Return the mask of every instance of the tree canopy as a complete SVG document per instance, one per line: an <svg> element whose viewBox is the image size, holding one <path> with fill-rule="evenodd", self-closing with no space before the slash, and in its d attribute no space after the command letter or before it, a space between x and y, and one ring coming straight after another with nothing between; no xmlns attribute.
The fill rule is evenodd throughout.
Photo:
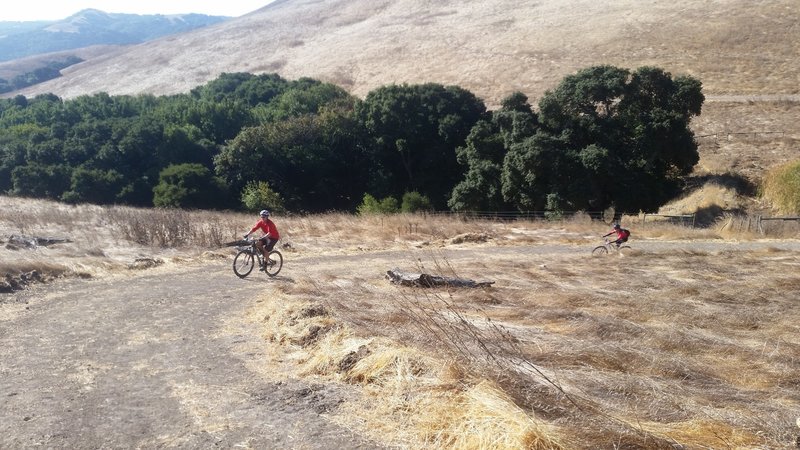
<svg viewBox="0 0 800 450"><path fill-rule="evenodd" d="M356 210L368 198L397 202L402 198L413 209L496 210L602 210L612 205L619 211L653 210L672 197L699 158L689 123L700 112L704 99L699 81L689 76L673 77L659 68L645 67L633 71L609 66L596 66L566 77L554 90L546 92L535 110L525 95L516 91L503 100L500 109L488 112L483 101L461 87L436 84L392 85L375 88L362 101L337 86L309 78L288 81L275 74L226 73L186 94L166 96L112 96L102 93L63 100L51 94L0 99L0 192L78 202L241 209L243 199L278 198L288 211Z"/></svg>
<svg viewBox="0 0 800 450"><path fill-rule="evenodd" d="M435 84L417 85L394 85L377 88L368 94L364 101L357 105L358 116L370 137L376 164L370 186L380 196L389 195L400 197L406 192L418 192L428 196L436 207L443 207L450 195L451 190L461 177L462 171L458 164L455 149L463 144L471 129L486 114L486 108L482 100L460 87Z"/></svg>
<svg viewBox="0 0 800 450"><path fill-rule="evenodd" d="M509 97L501 110L494 112L492 122L485 122L475 129L467 146L459 150L462 162L467 168L466 177L454 190L449 204L455 209L500 206L495 177L502 162L500 183L503 201L520 210L551 211L603 210L612 205L618 211L653 211L676 194L682 177L690 172L699 159L696 142L689 125L692 116L700 114L703 100L700 81L690 77L672 77L661 69L646 67L631 71L610 66L596 66L566 77L555 90L547 92L540 101L538 116L530 112L519 93ZM502 140L503 150L498 149Z"/></svg>

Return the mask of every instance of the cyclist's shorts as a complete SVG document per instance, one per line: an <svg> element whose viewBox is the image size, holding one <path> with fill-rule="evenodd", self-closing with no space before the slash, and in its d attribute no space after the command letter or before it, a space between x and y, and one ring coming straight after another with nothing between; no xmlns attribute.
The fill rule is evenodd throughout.
<svg viewBox="0 0 800 450"><path fill-rule="evenodd" d="M267 251L272 251L274 247L278 240L276 239L272 239L266 236L263 237L259 239L261 240Z"/></svg>

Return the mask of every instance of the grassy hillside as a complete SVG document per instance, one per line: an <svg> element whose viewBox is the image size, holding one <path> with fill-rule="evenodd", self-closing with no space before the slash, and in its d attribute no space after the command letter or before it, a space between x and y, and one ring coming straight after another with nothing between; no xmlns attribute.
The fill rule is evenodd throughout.
<svg viewBox="0 0 800 450"><path fill-rule="evenodd" d="M794 44L800 41L800 4L793 0L777 0L755 4L746 0L721 0L710 2L687 0L641 2L634 0L553 0L520 3L512 0L427 2L420 0L340 0L326 1L288 0L275 2L251 14L202 30L176 35L98 57L64 71L64 77L22 91L26 96L50 91L66 98L99 91L122 94L185 92L216 77L220 72L276 72L289 79L308 76L335 83L360 96L379 86L394 83L434 82L464 86L493 106L512 91L523 90L535 103L545 90L552 89L567 74L592 64L610 64L631 68L652 64L676 74L689 74L702 80L707 100L703 113L693 126L702 143L698 174L736 172L757 181L764 169L786 162L795 154L800 133L800 47Z"/></svg>
<svg viewBox="0 0 800 450"><path fill-rule="evenodd" d="M632 0L552 0L522 3L510 0L429 2L418 0L338 0L323 2L292 0L274 3L249 15L216 26L140 45L112 59L83 65L62 79L29 92L52 91L67 97L102 90L112 93L181 93L226 71L277 72L286 77L310 76L343 85L359 96L383 84L431 82L462 85L493 104L515 89L537 98L565 75L593 64L611 64L630 68L655 64L677 74L690 74L702 79L708 95L737 94L797 94L798 56L800 6L794 0L776 0L757 4L744 0L701 2L689 0L643 2Z"/></svg>

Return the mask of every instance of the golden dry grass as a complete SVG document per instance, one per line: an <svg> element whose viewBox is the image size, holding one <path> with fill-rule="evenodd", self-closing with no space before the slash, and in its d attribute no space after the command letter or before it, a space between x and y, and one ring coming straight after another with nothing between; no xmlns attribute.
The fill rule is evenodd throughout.
<svg viewBox="0 0 800 450"><path fill-rule="evenodd" d="M439 217L403 216L365 217L334 214L308 217L275 217L295 271L285 283L275 283L254 305L250 318L263 324L265 340L273 345L273 364L284 363L282 376L299 376L358 386L363 394L338 408L331 418L390 445L411 448L629 448L792 448L799 431L794 423L800 415L800 345L797 340L800 321L796 299L800 297L800 255L780 241L758 243L763 236L713 228L692 230L666 223L638 223L634 216L623 219L634 231L633 246L640 249L625 257L589 258L588 253L557 250L590 247L607 228L582 217L562 222L475 222ZM80 268L100 277L122 271L133 256L161 256L176 270L211 250L220 257L230 257L230 249L184 244L164 249L156 238L146 245L136 241L144 235L121 233L115 213L134 221L155 217L180 225L154 225L159 229L189 229L188 234L212 242L214 235L236 237L256 220L248 215L60 205L50 202L0 197L5 214L0 216L0 239L15 232L69 238L73 242L31 251L1 249L4 270L21 270L52 264L65 275ZM398 288L380 277L390 263L408 270L496 282L490 289L430 289ZM489 237L455 242L453 238L478 231ZM685 241L685 245L645 247L644 242ZM715 244L759 244L749 249Z"/></svg>
<svg viewBox="0 0 800 450"><path fill-rule="evenodd" d="M484 290L421 290L383 286L356 273L328 274L314 283L314 290L288 291L281 302L312 301L323 305L336 320L319 342L297 350L302 373L366 385L367 406L358 402L342 407L340 420L372 430L387 441L413 447L479 448L666 448L676 444L685 448L791 448L798 433L793 423L800 412L800 396L795 375L800 367L800 346L796 341L800 316L796 307L800 278L795 273L800 255L772 247L749 251L687 250L632 253L628 258L597 260L582 256L550 254L530 256L492 255L492 244L473 244L482 249L481 260L449 261L430 253L418 259L429 269L443 274L496 280L494 287ZM538 431L532 436L513 432L513 444L481 440L499 436L498 431L472 428L475 423L502 423L485 403L470 408L460 402L484 379L502 392L505 410L525 413L500 428L509 432L525 422ZM560 223L558 227L498 225L493 231L497 241L508 241L508 233L530 231L541 236L542 242L588 231L582 223ZM703 244L714 231L690 231L666 224L655 224L641 231L651 237L679 237ZM341 362L364 347L370 351L350 369L341 372ZM414 388L400 388L397 384L412 384Z"/></svg>
<svg viewBox="0 0 800 450"><path fill-rule="evenodd" d="M743 255L739 262L750 267L743 275L726 262L713 262L718 255L655 255L662 261L647 264L644 256L636 257L630 279L623 283L593 262L559 258L547 263L549 273L524 287L494 289L490 292L399 292L370 299L364 290L343 290L322 282L313 294L281 298L277 303L289 304L313 298L334 309L338 302L371 302L372 308L355 315L353 307L335 315L340 324L332 327L329 315L313 319L330 330L312 345L296 349L301 373L367 385L365 399L343 408L344 422L362 425L384 438L417 448L596 448L612 447L615 442L639 448L661 448L674 441L689 448L782 448L792 444L792 419L800 410L795 378L800 347L791 338L797 331L798 314L790 309L800 280L778 270L781 293L761 290L762 272L799 264L797 256L768 252ZM499 410L487 399L469 406L464 403L479 388L481 376L504 389ZM363 348L370 350L350 368L342 371L341 361ZM497 262L497 274L509 278L526 276ZM509 424L492 415L500 410L514 414ZM476 425L481 423L492 423L511 436ZM304 333L315 325L289 320ZM359 335L340 323L358 324ZM726 286L715 286L735 275L740 277ZM551 288L537 292L529 288L537 285ZM264 329L282 330L272 321ZM656 281L645 274L658 274L664 278ZM363 334L391 336L392 341Z"/></svg>
<svg viewBox="0 0 800 450"><path fill-rule="evenodd" d="M505 0L431 3L418 0L378 1L331 0L324 2L277 1L255 13L217 25L126 48L66 69L63 77L24 90L26 95L50 92L69 97L103 91L112 94L170 94L187 91L216 77L221 72L277 72L288 79L309 76L340 85L362 97L376 87L393 83L436 83L462 85L494 105L516 89L536 100L568 74L589 65L610 64L633 68L645 65L660 66L675 74L690 74L699 78L710 94L797 94L797 22L800 12L794 0L776 0L756 4L743 0L729 0L724 3L681 0L666 2L563 0L524 2Z"/></svg>

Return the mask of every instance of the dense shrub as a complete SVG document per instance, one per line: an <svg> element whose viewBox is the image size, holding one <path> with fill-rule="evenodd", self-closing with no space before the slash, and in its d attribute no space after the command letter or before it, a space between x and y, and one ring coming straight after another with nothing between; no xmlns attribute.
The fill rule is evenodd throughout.
<svg viewBox="0 0 800 450"><path fill-rule="evenodd" d="M209 208L223 207L226 195L224 182L219 178L214 176L209 169L199 164L179 164L170 166L161 171L158 185L153 188L154 195L153 200L154 205L160 207Z"/></svg>
<svg viewBox="0 0 800 450"><path fill-rule="evenodd" d="M421 211L428 211L433 209L430 199L426 196L425 196L415 191L413 192L408 192L403 195L401 207L401 212L411 213Z"/></svg>
<svg viewBox="0 0 800 450"><path fill-rule="evenodd" d="M241 197L242 204L247 211L258 211L265 208L274 212L276 211L280 212L285 210L284 203L280 194L271 189L268 183L263 181L251 181L245 187L242 192Z"/></svg>
<svg viewBox="0 0 800 450"><path fill-rule="evenodd" d="M358 215L377 214L390 214L398 212L399 208L398 201L392 197L387 197L379 201L376 198L369 194L365 194L362 203L357 208Z"/></svg>
<svg viewBox="0 0 800 450"><path fill-rule="evenodd" d="M800 161L794 161L773 169L768 172L763 182L762 191L762 197L766 200L772 203L773 207L783 214L796 214L800 213Z"/></svg>

